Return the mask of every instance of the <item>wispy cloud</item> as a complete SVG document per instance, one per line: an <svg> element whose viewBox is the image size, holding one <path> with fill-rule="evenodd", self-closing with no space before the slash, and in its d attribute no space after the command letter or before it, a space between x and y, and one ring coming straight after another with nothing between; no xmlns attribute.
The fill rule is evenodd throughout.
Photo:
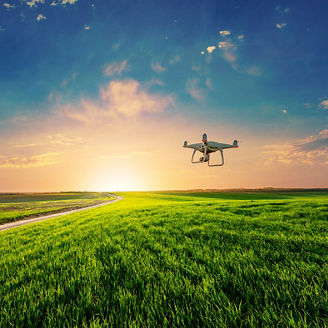
<svg viewBox="0 0 328 328"><path fill-rule="evenodd" d="M39 14L36 19L37 21L46 20L46 16L42 14Z"/></svg>
<svg viewBox="0 0 328 328"><path fill-rule="evenodd" d="M171 66L172 65L176 63L180 62L181 58L179 55L174 56L170 61Z"/></svg>
<svg viewBox="0 0 328 328"><path fill-rule="evenodd" d="M328 98L327 100L323 100L319 105L319 107L326 109L328 109Z"/></svg>
<svg viewBox="0 0 328 328"><path fill-rule="evenodd" d="M30 8L35 7L39 4L43 4L46 2L43 0L32 0L30 1L26 1L26 3Z"/></svg>
<svg viewBox="0 0 328 328"><path fill-rule="evenodd" d="M90 26L88 25L84 25L84 30L90 30Z"/></svg>
<svg viewBox="0 0 328 328"><path fill-rule="evenodd" d="M219 33L221 37L225 37L231 34L232 33L228 30L221 30L223 31L219 31Z"/></svg>
<svg viewBox="0 0 328 328"><path fill-rule="evenodd" d="M71 5L75 4L78 0L62 0L61 3L63 5L70 4Z"/></svg>
<svg viewBox="0 0 328 328"><path fill-rule="evenodd" d="M4 3L3 2L3 6L7 9L9 9L7 10L15 8L15 5L14 4Z"/></svg>
<svg viewBox="0 0 328 328"><path fill-rule="evenodd" d="M210 78L206 78L205 83L205 84L209 89L213 89L213 87L212 80Z"/></svg>
<svg viewBox="0 0 328 328"><path fill-rule="evenodd" d="M103 70L103 74L106 76L110 77L116 75L121 75L127 68L128 60L125 60L121 62L116 62L106 65L104 69Z"/></svg>
<svg viewBox="0 0 328 328"><path fill-rule="evenodd" d="M277 7L276 5L275 11L276 11L280 14L287 14L290 10L291 9L287 7L285 8L284 8L278 5Z"/></svg>
<svg viewBox="0 0 328 328"><path fill-rule="evenodd" d="M311 136L299 141L296 145L299 149L306 150L311 150L318 149L324 147L328 147L328 129L326 129L321 131L320 130L319 134Z"/></svg>
<svg viewBox="0 0 328 328"><path fill-rule="evenodd" d="M236 61L237 59L237 46L231 41L233 40L229 40L225 41L221 41L218 43L218 47L221 51L222 49L222 55L228 62L232 63Z"/></svg>
<svg viewBox="0 0 328 328"><path fill-rule="evenodd" d="M256 76L260 76L262 75L262 71L259 67L255 66L251 66L249 67L244 69L244 73L245 72L250 75Z"/></svg>
<svg viewBox="0 0 328 328"><path fill-rule="evenodd" d="M231 64L231 67L236 71L240 73L245 73L254 76L262 76L262 70L258 66L254 65L248 67L242 66L238 63L238 49L242 44L244 39L244 35L239 35L235 38L231 37L231 33L229 30L229 34L224 33L223 41L218 41L218 48L221 52L224 59Z"/></svg>
<svg viewBox="0 0 328 328"><path fill-rule="evenodd" d="M197 72L200 73L201 71L201 65L192 65L192 70Z"/></svg>
<svg viewBox="0 0 328 328"><path fill-rule="evenodd" d="M58 134L50 135L46 135L42 137L42 141L39 142L18 144L14 145L17 148L28 148L44 146L55 145L65 146L65 147L81 145L85 143L85 139L81 137L71 136L66 135L61 133L56 133Z"/></svg>
<svg viewBox="0 0 328 328"><path fill-rule="evenodd" d="M222 49L236 48L236 46L230 41L221 41L218 43L218 47Z"/></svg>
<svg viewBox="0 0 328 328"><path fill-rule="evenodd" d="M100 89L100 99L96 100L82 99L80 103L76 105L67 105L63 108L62 113L69 118L86 123L90 123L101 122L107 119L114 119L118 117L123 117L128 118L135 117L142 113L154 113L161 112L171 104L173 104L173 96L165 96L154 93L150 93L147 89L143 88L138 81L130 79L126 80L122 80L112 81Z"/></svg>
<svg viewBox="0 0 328 328"><path fill-rule="evenodd" d="M166 68L162 66L159 62L152 62L151 65L152 70L157 73L161 73L166 71Z"/></svg>
<svg viewBox="0 0 328 328"><path fill-rule="evenodd" d="M10 157L2 156L0 159L0 168L24 168L39 167L51 165L56 164L59 162L59 153L53 152L55 153L45 153L37 155L29 156L22 156Z"/></svg>
<svg viewBox="0 0 328 328"><path fill-rule="evenodd" d="M70 5L74 5L78 0L59 0L55 1L55 0L50 3L50 6L55 6L60 5L64 6L68 4ZM30 8L35 7L36 7L41 4L45 4L45 0L31 0L29 1L25 1L26 3Z"/></svg>
<svg viewBox="0 0 328 328"><path fill-rule="evenodd" d="M310 136L304 139L301 139L293 143L288 143L276 145L266 145L263 154L265 158L265 164L269 165L273 163L282 163L287 164L298 163L310 165L328 165L328 129L326 129L313 136Z"/></svg>
<svg viewBox="0 0 328 328"><path fill-rule="evenodd" d="M162 86L163 86L166 84L161 80L153 77L151 81L149 82L149 86L157 85Z"/></svg>
<svg viewBox="0 0 328 328"><path fill-rule="evenodd" d="M202 90L198 86L198 80L196 79L191 79L187 81L186 85L186 89L189 95L196 100L201 100L204 98L204 94Z"/></svg>
<svg viewBox="0 0 328 328"><path fill-rule="evenodd" d="M69 77L65 79L61 82L61 86L62 88L66 88L69 83L75 80L78 75L78 73L77 72L73 72ZM56 94L49 94L49 98L48 98L50 101L54 98L52 97Z"/></svg>
<svg viewBox="0 0 328 328"><path fill-rule="evenodd" d="M230 51L225 51L223 52L223 56L228 62L232 63L236 61L237 59L237 55L234 53ZM234 66L233 67L234 69Z"/></svg>
<svg viewBox="0 0 328 328"><path fill-rule="evenodd" d="M276 26L276 28L281 29L285 28L287 25L287 23L277 23Z"/></svg>

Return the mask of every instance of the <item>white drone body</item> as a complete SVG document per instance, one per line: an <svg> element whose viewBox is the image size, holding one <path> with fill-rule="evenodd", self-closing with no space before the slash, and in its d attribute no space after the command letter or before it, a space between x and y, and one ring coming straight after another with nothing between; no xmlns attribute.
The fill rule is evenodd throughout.
<svg viewBox="0 0 328 328"><path fill-rule="evenodd" d="M202 139L202 143L190 144L189 145L187 141L185 141L183 147L186 148L190 148L194 149L191 160L192 165L193 164L199 163L203 163L207 162L209 167L219 166L223 166L224 164L223 150L225 149L232 148L238 148L238 141L236 140L233 141L233 144L228 144L220 143L212 141L207 141L207 135L205 132ZM214 164L210 164L210 154L216 152L216 151L220 151L221 155L221 163ZM201 156L198 161L194 161L194 156L197 151L203 153L203 154L202 158Z"/></svg>

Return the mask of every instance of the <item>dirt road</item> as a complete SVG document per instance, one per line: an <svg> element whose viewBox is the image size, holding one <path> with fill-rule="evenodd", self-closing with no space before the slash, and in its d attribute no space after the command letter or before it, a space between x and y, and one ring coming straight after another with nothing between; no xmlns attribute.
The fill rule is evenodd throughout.
<svg viewBox="0 0 328 328"><path fill-rule="evenodd" d="M58 213L41 216L29 219L22 220L8 223L1 225L0 226L0 231L5 230L32 223L49 219L77 212L88 210L94 208L100 207L108 204L116 202L122 199L123 197L118 196L110 194L106 194L111 197L116 197L115 199L99 204L85 207L77 209L65 211Z"/></svg>

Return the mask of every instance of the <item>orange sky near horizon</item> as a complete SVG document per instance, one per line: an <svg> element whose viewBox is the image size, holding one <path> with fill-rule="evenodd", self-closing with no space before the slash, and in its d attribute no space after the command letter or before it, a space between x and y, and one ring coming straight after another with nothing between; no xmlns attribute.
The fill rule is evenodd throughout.
<svg viewBox="0 0 328 328"><path fill-rule="evenodd" d="M231 123L218 124L205 119L200 122L169 110L174 98L151 94L146 91L139 92L133 83L127 81L125 85L116 85L119 90L114 91L114 104L110 103L110 110L99 106L94 102L86 100L78 104L55 108L50 116L28 117L18 117L11 121L2 141L2 155L0 162L0 192L65 191L72 190L111 191L196 189L280 187L327 187L328 172L326 155L316 151L306 151L294 145L298 142L303 145L314 140L320 140L320 136L313 136L308 140L301 139L287 142L276 136L267 137L259 131L251 131L243 126ZM239 148L224 151L225 163L223 167L210 168L205 164L192 165L190 162L192 150L181 148L185 139L191 142L200 142L203 131L207 132L209 140L230 143L235 139L239 140Z"/></svg>

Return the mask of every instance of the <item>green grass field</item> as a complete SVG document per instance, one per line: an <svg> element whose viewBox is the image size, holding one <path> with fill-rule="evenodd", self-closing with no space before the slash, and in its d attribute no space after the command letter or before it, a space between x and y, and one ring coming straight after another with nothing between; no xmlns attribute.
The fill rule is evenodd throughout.
<svg viewBox="0 0 328 328"><path fill-rule="evenodd" d="M50 214L97 204L110 200L110 197L104 193L76 192L67 192L65 193L48 193L10 194L0 194L0 224L38 216L45 214Z"/></svg>
<svg viewBox="0 0 328 328"><path fill-rule="evenodd" d="M120 193L124 200L98 208L5 231L0 233L0 327L328 327L328 192L283 192L165 193Z"/></svg>

